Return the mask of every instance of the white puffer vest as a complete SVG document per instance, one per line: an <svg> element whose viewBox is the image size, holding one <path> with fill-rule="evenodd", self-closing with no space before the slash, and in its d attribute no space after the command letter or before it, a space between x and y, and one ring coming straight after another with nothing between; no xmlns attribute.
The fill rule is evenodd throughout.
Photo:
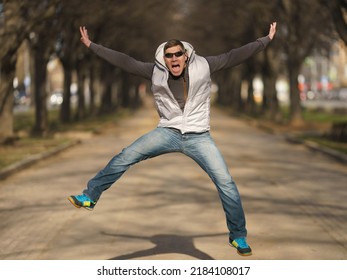
<svg viewBox="0 0 347 280"><path fill-rule="evenodd" d="M163 56L163 50L165 43L161 44L156 51L156 59L152 79L152 91L154 95L156 106L160 119L158 127L169 127L179 129L182 134L190 132L200 133L205 132L210 130L210 102L211 86L210 69L206 59L195 54L193 47L189 43L183 42L188 54L189 59L187 63L187 68L189 76L189 88L187 101L183 112L180 108L178 103L175 98L168 85L169 71L165 64Z"/></svg>

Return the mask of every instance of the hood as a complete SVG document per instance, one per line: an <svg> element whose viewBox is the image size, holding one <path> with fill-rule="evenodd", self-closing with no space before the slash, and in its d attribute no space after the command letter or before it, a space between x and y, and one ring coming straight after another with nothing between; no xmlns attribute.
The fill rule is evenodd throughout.
<svg viewBox="0 0 347 280"><path fill-rule="evenodd" d="M167 69L163 56L164 56L164 52L163 51L164 47L167 42L163 42L157 49L155 55L155 62L157 66L161 68L164 67ZM186 50L188 57L187 64L188 64L194 59L195 51L192 45L189 43L182 41L181 41L183 44Z"/></svg>

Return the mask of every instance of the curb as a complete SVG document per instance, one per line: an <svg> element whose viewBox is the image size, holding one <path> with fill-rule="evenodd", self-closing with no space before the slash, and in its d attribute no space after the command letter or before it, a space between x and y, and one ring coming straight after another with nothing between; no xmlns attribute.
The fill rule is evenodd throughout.
<svg viewBox="0 0 347 280"><path fill-rule="evenodd" d="M323 147L316 143L311 141L305 141L304 144L309 148L313 150L319 151L338 160L343 163L347 164L347 156L344 154L332 149L325 147Z"/></svg>
<svg viewBox="0 0 347 280"><path fill-rule="evenodd" d="M80 140L74 140L76 141L69 142L42 153L33 155L25 159L15 163L1 170L0 171L0 180L2 180L8 177L14 173L18 171L33 165L34 164L43 159L45 159L52 156L57 154L65 150L78 144L82 143L82 141Z"/></svg>

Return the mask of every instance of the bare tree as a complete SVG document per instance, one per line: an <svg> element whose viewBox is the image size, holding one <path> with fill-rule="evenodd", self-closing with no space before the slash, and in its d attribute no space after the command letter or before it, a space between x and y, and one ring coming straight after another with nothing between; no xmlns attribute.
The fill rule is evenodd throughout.
<svg viewBox="0 0 347 280"><path fill-rule="evenodd" d="M290 111L291 123L294 125L301 125L303 121L302 116L302 111L298 86L298 78L302 64L305 58L312 53L313 49L320 44L327 41L331 41L333 35L330 15L322 7L318 1L312 0L279 0L278 12L281 19L279 26L279 35L276 39L281 40L282 50L285 56L285 61L288 77L290 89Z"/></svg>
<svg viewBox="0 0 347 280"><path fill-rule="evenodd" d="M344 42L347 46L347 26L346 22L347 6L347 0L320 0L320 1L323 6L328 8L336 30L340 37Z"/></svg>
<svg viewBox="0 0 347 280"><path fill-rule="evenodd" d="M0 142L4 142L7 139L13 137L13 89L12 82L14 78L17 58L17 51L25 38L29 38L30 33L34 28L40 24L43 19L50 17L54 14L54 5L41 9L42 1L33 1L27 0L23 1L15 0L4 0L2 6L1 15L0 36L1 40L0 55L0 77L1 81L0 86ZM53 0L49 3L55 2Z"/></svg>
<svg viewBox="0 0 347 280"><path fill-rule="evenodd" d="M20 12L23 11L23 5L19 5L16 1L3 1L1 9L0 36L1 40L0 57L0 131L0 143L2 143L13 137L13 118L12 114L13 102L13 88L12 84L15 74L15 69L17 58L17 51L25 35L20 36L18 33L21 23L23 23L20 19Z"/></svg>
<svg viewBox="0 0 347 280"><path fill-rule="evenodd" d="M131 0L129 1L101 1L96 3L95 1L87 2L87 7L100 11L99 13L92 15L87 15L85 11L81 16L80 21L85 21L81 24L88 26L88 31L93 41L106 47L120 51L132 56L138 60L149 61L153 61L156 47L165 40L167 40L166 29L161 25L157 25L157 18L152 15L160 15L162 21L170 25L170 21L165 19L171 10L168 8L171 4L170 2L157 0L139 1ZM86 75L90 76L93 72L93 80L102 82L102 103L99 110L100 113L112 111L118 106L135 108L139 102L139 98L136 87L139 83L139 79L112 67L106 62L99 59L95 59L95 55L86 50L79 50L81 60L86 61L86 56L89 57L87 62L83 62L84 68L88 68ZM149 11L145 14L143 11ZM115 93L114 89L118 89Z"/></svg>
<svg viewBox="0 0 347 280"><path fill-rule="evenodd" d="M47 65L51 56L54 52L54 46L56 41L55 30L56 18L58 15L58 11L56 8L57 1L41 1L39 4L31 2L27 6L27 11L33 14L36 13L40 13L38 17L40 16L40 23L33 25L29 35L29 42L33 59L32 58L34 73L32 73L34 82L33 87L34 91L35 111L35 124L32 130L32 133L37 136L44 136L48 135L49 129L48 119L47 100L46 79L47 81ZM44 16L43 17L42 12L50 9L51 13Z"/></svg>

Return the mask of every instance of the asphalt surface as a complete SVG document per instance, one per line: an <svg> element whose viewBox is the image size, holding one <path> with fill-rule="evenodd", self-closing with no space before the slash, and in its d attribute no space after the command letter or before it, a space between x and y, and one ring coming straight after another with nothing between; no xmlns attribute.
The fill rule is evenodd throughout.
<svg viewBox="0 0 347 280"><path fill-rule="evenodd" d="M156 127L158 119L153 107L149 106L140 110L133 116L98 136L86 135L80 144L40 161L28 168L16 172L0 182L0 260L106 260L111 259L128 260L132 259L163 260L228 260L245 259L227 244L228 235L223 211L215 187L207 176L194 161L180 154L168 154L136 164L114 185L104 193L93 212L73 207L67 199L68 195L81 193L87 181L108 162L111 157L144 133ZM211 133L224 156L241 194L247 219L248 241L253 250L253 255L246 258L252 260L347 260L347 166L328 156L299 144L288 143L283 136L266 132L214 109L211 115Z"/></svg>

